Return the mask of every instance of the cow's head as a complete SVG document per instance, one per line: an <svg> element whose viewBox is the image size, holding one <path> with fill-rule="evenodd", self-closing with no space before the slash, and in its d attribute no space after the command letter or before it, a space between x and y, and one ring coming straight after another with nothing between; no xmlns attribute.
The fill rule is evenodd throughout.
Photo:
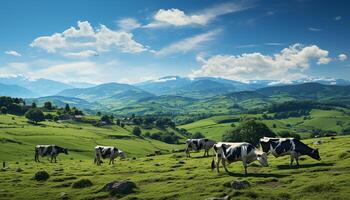
<svg viewBox="0 0 350 200"><path fill-rule="evenodd" d="M262 166L266 167L268 166L267 153L263 152L257 152L257 159Z"/></svg>
<svg viewBox="0 0 350 200"><path fill-rule="evenodd" d="M121 159L125 159L126 157L125 153L122 151L118 151L118 155Z"/></svg>
<svg viewBox="0 0 350 200"><path fill-rule="evenodd" d="M312 149L310 156L315 159L320 161L321 160L318 149L314 149L313 151Z"/></svg>
<svg viewBox="0 0 350 200"><path fill-rule="evenodd" d="M69 149L65 148L63 149L63 153L64 153L68 155L68 150Z"/></svg>

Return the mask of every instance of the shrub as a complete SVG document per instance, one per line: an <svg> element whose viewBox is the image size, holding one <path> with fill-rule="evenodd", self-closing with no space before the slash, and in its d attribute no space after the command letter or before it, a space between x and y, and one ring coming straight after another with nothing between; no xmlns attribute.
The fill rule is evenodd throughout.
<svg viewBox="0 0 350 200"><path fill-rule="evenodd" d="M195 132L197 133L192 134L191 138L194 139L206 138L205 137L201 132Z"/></svg>
<svg viewBox="0 0 350 200"><path fill-rule="evenodd" d="M227 132L223 135L223 141L232 142L246 142L250 143L256 147L259 143L259 139L266 136L267 137L275 137L276 135L264 124L260 122L257 122L253 120L248 120L250 121L245 121L241 123L238 127Z"/></svg>
<svg viewBox="0 0 350 200"><path fill-rule="evenodd" d="M7 114L7 107L6 106L2 106L0 109L0 113L3 114Z"/></svg>
<svg viewBox="0 0 350 200"><path fill-rule="evenodd" d="M92 186L94 184L88 179L82 179L80 180L79 180L73 183L72 187L75 188L83 188Z"/></svg>
<svg viewBox="0 0 350 200"><path fill-rule="evenodd" d="M132 134L136 136L140 136L142 132L140 128L140 127L137 126L133 128Z"/></svg>
<svg viewBox="0 0 350 200"><path fill-rule="evenodd" d="M41 121L44 121L45 119L44 113L39 109L37 108L33 108L29 109L25 114L25 117L31 121L32 121L36 124Z"/></svg>
<svg viewBox="0 0 350 200"><path fill-rule="evenodd" d="M46 171L39 171L34 175L34 179L38 181L47 181L45 180L49 179L50 176L49 175Z"/></svg>

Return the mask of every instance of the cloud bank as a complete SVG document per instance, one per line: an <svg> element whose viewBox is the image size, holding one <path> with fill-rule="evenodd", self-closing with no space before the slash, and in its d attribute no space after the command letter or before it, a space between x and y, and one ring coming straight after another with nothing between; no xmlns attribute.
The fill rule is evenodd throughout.
<svg viewBox="0 0 350 200"><path fill-rule="evenodd" d="M328 57L329 52L320 48L315 45L305 46L301 44L295 44L281 50L280 53L272 55L264 55L260 53L247 53L240 55L216 55L206 59L200 56L197 57L197 61L202 64L200 69L192 71L189 77L211 76L243 81L252 80L294 80L306 77L302 72L308 69L312 61L316 61L316 65L328 64L332 59Z"/></svg>

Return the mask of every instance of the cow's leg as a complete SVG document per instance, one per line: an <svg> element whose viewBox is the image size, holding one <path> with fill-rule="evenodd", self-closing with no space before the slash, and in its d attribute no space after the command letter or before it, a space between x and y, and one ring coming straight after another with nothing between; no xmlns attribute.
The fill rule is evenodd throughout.
<svg viewBox="0 0 350 200"><path fill-rule="evenodd" d="M217 161L216 166L218 174L219 172L219 167L221 159L221 157L219 156L217 156Z"/></svg>
<svg viewBox="0 0 350 200"><path fill-rule="evenodd" d="M204 153L203 157L205 157L207 152L206 148L205 150L204 148Z"/></svg>
<svg viewBox="0 0 350 200"><path fill-rule="evenodd" d="M57 158L56 154L54 157L55 163L57 163L57 161L56 156Z"/></svg>
<svg viewBox="0 0 350 200"><path fill-rule="evenodd" d="M298 168L299 166L299 157L298 152L296 156L297 157L295 157Z"/></svg>
<svg viewBox="0 0 350 200"><path fill-rule="evenodd" d="M294 159L296 156L294 151L292 151L290 155L290 167L292 167L294 160Z"/></svg>
<svg viewBox="0 0 350 200"><path fill-rule="evenodd" d="M228 171L225 159L221 159L222 163L223 166L226 172L229 172L229 169Z"/></svg>

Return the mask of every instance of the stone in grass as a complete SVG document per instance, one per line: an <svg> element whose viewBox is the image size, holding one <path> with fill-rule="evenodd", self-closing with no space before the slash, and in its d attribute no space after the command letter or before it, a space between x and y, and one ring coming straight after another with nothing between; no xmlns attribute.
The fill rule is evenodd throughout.
<svg viewBox="0 0 350 200"><path fill-rule="evenodd" d="M34 179L38 181L47 181L45 180L49 179L50 176L49 175L46 171L39 171L34 175Z"/></svg>
<svg viewBox="0 0 350 200"><path fill-rule="evenodd" d="M205 199L207 200L230 200L230 198L228 195L224 197L211 197Z"/></svg>
<svg viewBox="0 0 350 200"><path fill-rule="evenodd" d="M118 181L113 181L106 184L102 189L102 191L109 192L110 196L125 195L133 192L136 187L136 184L133 182L126 180L120 180L122 181L116 180Z"/></svg>
<svg viewBox="0 0 350 200"><path fill-rule="evenodd" d="M22 168L18 167L15 169L15 172L22 172L24 170Z"/></svg>
<svg viewBox="0 0 350 200"><path fill-rule="evenodd" d="M185 161L180 160L179 162L178 160L178 164L185 164Z"/></svg>
<svg viewBox="0 0 350 200"><path fill-rule="evenodd" d="M238 190L243 189L250 187L250 183L248 181L244 181L236 180L234 181L232 181L231 184L231 188L236 189Z"/></svg>
<svg viewBox="0 0 350 200"><path fill-rule="evenodd" d="M73 183L72 187L75 188L84 188L92 186L94 184L88 179L81 179Z"/></svg>

